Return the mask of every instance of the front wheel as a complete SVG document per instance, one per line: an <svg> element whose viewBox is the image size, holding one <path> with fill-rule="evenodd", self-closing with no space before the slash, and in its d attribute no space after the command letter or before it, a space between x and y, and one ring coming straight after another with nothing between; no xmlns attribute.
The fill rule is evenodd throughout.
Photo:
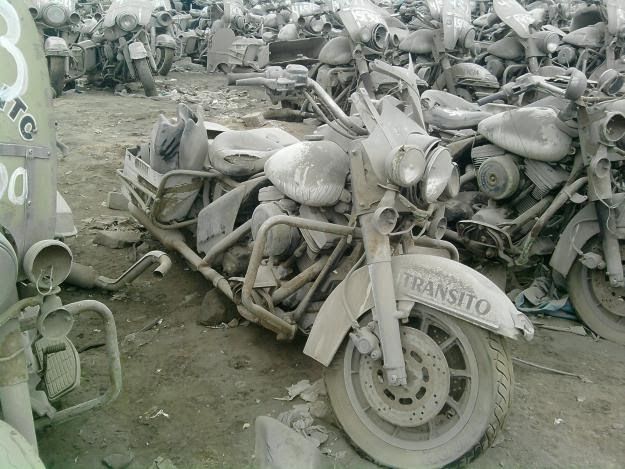
<svg viewBox="0 0 625 469"><path fill-rule="evenodd" d="M162 76L166 76L170 71L173 64L175 53L174 49L162 47L157 47L156 52L156 57L157 69L158 73Z"/></svg>
<svg viewBox="0 0 625 469"><path fill-rule="evenodd" d="M503 338L443 314L431 314L416 310L408 323L400 327L408 380L407 385L398 387L385 384L382 363L359 353L349 339L335 358L325 377L329 397L337 418L346 433L356 446L373 460L383 465L401 468L426 467L441 467L452 463L465 464L475 459L492 444L503 425L509 410L513 381L512 363Z"/></svg>
<svg viewBox="0 0 625 469"><path fill-rule="evenodd" d="M589 269L577 259L567 277L569 295L571 303L580 319L593 331L605 339L625 345L625 288L613 288L610 284L605 271L601 269ZM584 248L585 253L588 249L602 256L601 241L594 239L590 245ZM621 256L625 260L625 243L621 242Z"/></svg>
<svg viewBox="0 0 625 469"><path fill-rule="evenodd" d="M49 56L48 59L49 74L50 78L50 82L55 94L55 97L61 97L65 85L66 69L66 58L57 56Z"/></svg>
<svg viewBox="0 0 625 469"><path fill-rule="evenodd" d="M147 59L138 59L133 61L136 73L139 80L142 83L144 90L146 96L155 96L157 92L155 81L153 76Z"/></svg>

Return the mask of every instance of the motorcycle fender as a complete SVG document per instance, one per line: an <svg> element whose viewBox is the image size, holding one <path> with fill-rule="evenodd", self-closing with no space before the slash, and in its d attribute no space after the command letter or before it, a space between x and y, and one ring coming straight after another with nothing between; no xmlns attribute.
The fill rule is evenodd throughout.
<svg viewBox="0 0 625 469"><path fill-rule="evenodd" d="M549 263L550 267L565 277L566 277L573 264L586 243L593 237L600 233L600 228L597 217L596 209L594 204L590 203L580 210L570 221L560 236Z"/></svg>
<svg viewBox="0 0 625 469"><path fill-rule="evenodd" d="M69 47L64 39L60 37L49 37L45 40L44 49L46 57L54 56L69 57L70 53Z"/></svg>
<svg viewBox="0 0 625 469"><path fill-rule="evenodd" d="M173 49L176 49L177 45L175 40L171 35L167 34L161 34L156 37L156 47L161 47Z"/></svg>
<svg viewBox="0 0 625 469"><path fill-rule="evenodd" d="M128 48L131 60L135 60L144 59L148 57L147 51L143 43L138 41L129 43Z"/></svg>
<svg viewBox="0 0 625 469"><path fill-rule="evenodd" d="M416 303L442 314L448 314L500 335L515 339L521 336L529 340L533 337L534 329L529 319L517 310L505 293L486 277L470 268L450 259L431 255L417 254L393 256L392 263L396 300ZM368 270L366 266L357 270L336 287L324 303L317 316L303 352L328 367L355 321L374 306Z"/></svg>

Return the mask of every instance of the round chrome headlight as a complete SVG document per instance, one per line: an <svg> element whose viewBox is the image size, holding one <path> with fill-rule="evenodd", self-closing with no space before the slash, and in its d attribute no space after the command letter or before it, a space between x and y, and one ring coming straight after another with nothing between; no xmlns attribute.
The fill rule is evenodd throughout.
<svg viewBox="0 0 625 469"><path fill-rule="evenodd" d="M419 182L424 173L426 165L426 158L424 152L415 146L403 145L393 150L388 154L385 162L385 166L388 179L394 184L398 186L407 188L412 186Z"/></svg>
<svg viewBox="0 0 625 469"><path fill-rule="evenodd" d="M555 52L558 48L560 44L560 39L558 35L554 33L549 33L544 36L542 43L541 48L544 52L551 54Z"/></svg>
<svg viewBox="0 0 625 469"><path fill-rule="evenodd" d="M137 27L138 23L138 20L135 14L126 13L118 16L116 21L119 27L123 30L127 32L133 31Z"/></svg>
<svg viewBox="0 0 625 469"><path fill-rule="evenodd" d="M42 14L43 19L48 25L53 26L61 26L67 21L68 17L68 13L65 7L61 5L57 4L49 4L44 10Z"/></svg>
<svg viewBox="0 0 625 469"><path fill-rule="evenodd" d="M432 151L428 157L424 176L421 182L421 198L427 203L433 203L438 200L440 196L444 193L453 174L455 166L450 153L445 147L437 147Z"/></svg>

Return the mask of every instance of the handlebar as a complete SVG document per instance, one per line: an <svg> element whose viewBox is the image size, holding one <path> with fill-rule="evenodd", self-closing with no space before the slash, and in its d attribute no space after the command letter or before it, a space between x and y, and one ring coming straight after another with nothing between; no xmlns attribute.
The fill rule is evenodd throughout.
<svg viewBox="0 0 625 469"><path fill-rule="evenodd" d="M481 106L483 105L492 103L498 100L503 100L507 98L509 94L503 91L500 91L494 94L478 99L477 104Z"/></svg>

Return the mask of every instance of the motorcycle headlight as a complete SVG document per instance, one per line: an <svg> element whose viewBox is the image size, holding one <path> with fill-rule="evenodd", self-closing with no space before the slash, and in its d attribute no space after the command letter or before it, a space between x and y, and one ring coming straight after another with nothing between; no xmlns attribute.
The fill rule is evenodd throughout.
<svg viewBox="0 0 625 469"><path fill-rule="evenodd" d="M157 16L157 21L159 25L163 27L167 27L171 25L173 23L173 19L172 15L168 12L163 11L165 12L160 12Z"/></svg>
<svg viewBox="0 0 625 469"><path fill-rule="evenodd" d="M43 19L48 25L53 26L61 26L67 21L68 15L66 8L61 5L57 4L52 4L47 6L44 10L42 14Z"/></svg>
<svg viewBox="0 0 625 469"><path fill-rule="evenodd" d="M545 53L551 54L555 52L558 48L560 44L560 40L559 36L555 33L549 32L541 32L537 34L538 44L539 49Z"/></svg>
<svg viewBox="0 0 625 469"><path fill-rule="evenodd" d="M123 30L127 32L133 31L137 27L138 23L138 18L133 14L127 13L118 16L116 21L119 27Z"/></svg>
<svg viewBox="0 0 625 469"><path fill-rule="evenodd" d="M438 200L445 191L453 175L455 166L450 153L445 147L437 147L429 154L423 178L421 182L421 198L427 203L433 203Z"/></svg>
<svg viewBox="0 0 625 469"><path fill-rule="evenodd" d="M387 178L394 184L401 187L407 188L412 186L419 182L425 172L426 160L424 152L420 149L414 146L404 145L395 149L388 154L385 163Z"/></svg>

